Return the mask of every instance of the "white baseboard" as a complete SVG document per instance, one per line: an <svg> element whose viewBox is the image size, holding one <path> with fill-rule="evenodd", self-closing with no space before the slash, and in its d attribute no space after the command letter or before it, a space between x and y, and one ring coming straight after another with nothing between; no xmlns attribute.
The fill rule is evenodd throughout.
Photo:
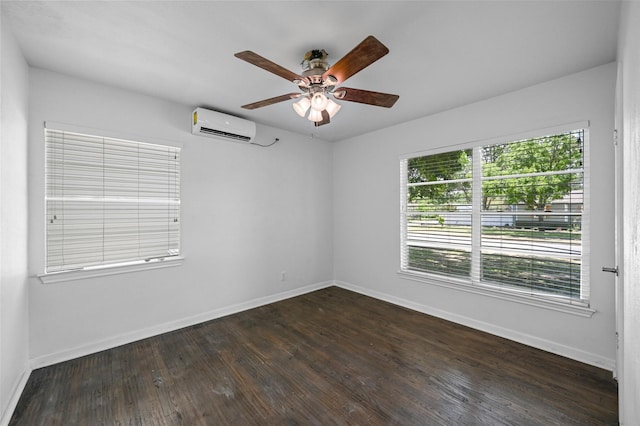
<svg viewBox="0 0 640 426"><path fill-rule="evenodd" d="M31 359L30 366L32 370L77 358L133 342L215 319L297 296L330 286L334 285L334 281L329 281L313 284L268 296L258 298L237 304L221 308L147 328L88 343L84 345Z"/></svg>
<svg viewBox="0 0 640 426"><path fill-rule="evenodd" d="M584 363L614 372L615 368L615 360L607 358L575 348L513 330L491 324L453 313L445 311L387 294L341 281L335 281L336 286L397 305L416 311L437 317L482 331L520 343L558 355Z"/></svg>
<svg viewBox="0 0 640 426"><path fill-rule="evenodd" d="M22 373L19 379L16 383L12 390L10 398L8 404L4 409L0 418L0 426L7 426L9 423L21 396L25 388L31 372L32 370L26 367L25 365L25 369Z"/></svg>

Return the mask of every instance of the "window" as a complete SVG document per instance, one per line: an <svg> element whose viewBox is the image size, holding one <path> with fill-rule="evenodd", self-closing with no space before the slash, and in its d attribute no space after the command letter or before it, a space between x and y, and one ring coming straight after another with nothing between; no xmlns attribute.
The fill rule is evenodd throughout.
<svg viewBox="0 0 640 426"><path fill-rule="evenodd" d="M49 129L45 129L46 167L46 258L45 273L51 273L147 262L180 256L180 148L150 144Z"/></svg>
<svg viewBox="0 0 640 426"><path fill-rule="evenodd" d="M402 221L401 232L401 271L443 279L450 282L518 295L539 297L587 306L589 297L588 275L586 271L586 218L587 172L584 164L587 130L579 129L530 139L489 144L423 156L402 158L401 163Z"/></svg>

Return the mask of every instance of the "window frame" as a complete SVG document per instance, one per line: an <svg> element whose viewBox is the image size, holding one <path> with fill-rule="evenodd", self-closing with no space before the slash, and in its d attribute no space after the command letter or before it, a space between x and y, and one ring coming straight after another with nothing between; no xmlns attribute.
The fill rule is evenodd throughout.
<svg viewBox="0 0 640 426"><path fill-rule="evenodd" d="M180 249L180 254L141 260L135 260L99 265L87 266L82 268L48 272L46 268L46 260L48 255L47 220L48 209L47 204L47 192L46 188L47 180L47 156L45 152L43 168L45 179L43 190L43 205L44 233L43 237L44 257L43 273L36 275L42 283L47 284L126 273L181 266L184 260L182 244L181 220L178 224L178 242ZM182 150L183 146L181 143L142 136L121 133L48 121L44 123L43 136L43 144L45 151L47 146L45 139L47 130L82 134L98 138L112 139L141 144L161 146ZM181 182L178 187L180 201L182 199ZM180 203L178 203L178 210L181 210ZM180 165L182 160L180 155Z"/></svg>
<svg viewBox="0 0 640 426"><path fill-rule="evenodd" d="M592 316L595 311L590 306L590 300L578 300L565 297L524 292L507 286L481 282L472 269L470 277L458 277L408 269L407 230L407 205L408 187L407 164L409 159L454 151L465 150L491 145L502 144L564 133L580 129L584 129L584 191L582 223L582 264L581 287L585 282L588 295L590 266L589 234L590 222L590 188L589 121L582 121L547 128L493 138L446 146L442 146L428 150L404 154L399 157L400 173L400 250L398 275L402 278L436 285L491 297L568 313L586 317ZM472 247L471 256L480 256L481 218L483 213L477 199L481 193L482 176L474 172L473 179L472 224ZM474 160L474 168L480 167L480 160Z"/></svg>

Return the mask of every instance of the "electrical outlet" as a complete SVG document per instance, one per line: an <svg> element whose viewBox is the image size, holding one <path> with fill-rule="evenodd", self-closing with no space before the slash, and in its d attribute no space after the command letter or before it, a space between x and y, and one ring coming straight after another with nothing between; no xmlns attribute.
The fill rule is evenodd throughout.
<svg viewBox="0 0 640 426"><path fill-rule="evenodd" d="M286 271L281 271L280 278L280 280L284 282L285 280L286 282Z"/></svg>

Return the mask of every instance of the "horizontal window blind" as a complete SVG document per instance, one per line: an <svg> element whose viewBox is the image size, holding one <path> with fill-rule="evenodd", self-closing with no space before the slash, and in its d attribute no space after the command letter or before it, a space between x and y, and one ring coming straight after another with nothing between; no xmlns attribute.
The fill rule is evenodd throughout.
<svg viewBox="0 0 640 426"><path fill-rule="evenodd" d="M539 293L562 296L579 300L588 299L588 287L582 278L582 221L585 187L584 172L584 130L570 132L526 140L482 147L482 183L481 280L486 283L509 287L532 294Z"/></svg>
<svg viewBox="0 0 640 426"><path fill-rule="evenodd" d="M180 149L176 147L157 145L49 129L45 129L46 164L46 273L143 261L180 255Z"/></svg>
<svg viewBox="0 0 640 426"><path fill-rule="evenodd" d="M403 234L404 263L408 269L426 272L433 272L453 276L469 277L471 269L471 250L472 150L460 150L424 157L410 158L404 164L406 177L406 189L404 194L405 216L406 223Z"/></svg>
<svg viewBox="0 0 640 426"><path fill-rule="evenodd" d="M553 135L405 159L401 163L401 270L436 274L444 277L463 279L472 284L515 293L556 298L583 303L589 299L588 275L584 273L588 239L583 231L585 220L585 201L589 188L585 166L586 130L579 129Z"/></svg>

